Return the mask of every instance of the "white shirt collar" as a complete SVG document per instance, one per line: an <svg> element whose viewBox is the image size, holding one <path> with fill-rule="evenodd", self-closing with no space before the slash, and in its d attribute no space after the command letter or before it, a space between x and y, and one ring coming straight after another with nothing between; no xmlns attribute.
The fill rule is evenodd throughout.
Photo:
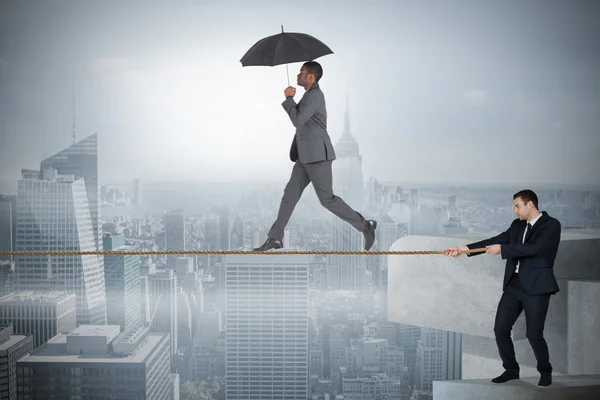
<svg viewBox="0 0 600 400"><path fill-rule="evenodd" d="M529 222L532 227L538 220L539 220L542 215L542 213L540 212L537 217L536 217L532 220Z"/></svg>

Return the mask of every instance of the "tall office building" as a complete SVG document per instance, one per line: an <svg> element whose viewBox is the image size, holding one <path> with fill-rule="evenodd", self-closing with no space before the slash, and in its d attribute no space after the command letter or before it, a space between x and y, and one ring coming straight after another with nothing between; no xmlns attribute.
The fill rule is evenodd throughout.
<svg viewBox="0 0 600 400"><path fill-rule="evenodd" d="M179 208L168 212L164 216L164 222L166 234L166 250L171 251L186 250L185 242L186 238L185 231L185 214L183 209ZM170 269L175 269L177 258L180 256L176 254L169 254L167 257L167 267Z"/></svg>
<svg viewBox="0 0 600 400"><path fill-rule="evenodd" d="M128 330L140 324L141 309L141 278L140 267L141 263L140 256L136 255L108 255L104 257L105 269L106 294L107 310L107 323L113 325L120 325L122 330ZM129 252L137 251L139 246L126 246L123 234L112 235L108 234L103 237L103 246L106 251Z"/></svg>
<svg viewBox="0 0 600 400"><path fill-rule="evenodd" d="M99 220L100 216L99 201L98 153L98 135L95 133L48 158L42 161L40 168L42 170L50 168L54 168L62 175L73 175L74 179L85 178L85 186L87 198L87 203L91 220L93 233L97 250L101 250L101 246Z"/></svg>
<svg viewBox="0 0 600 400"><path fill-rule="evenodd" d="M195 311L193 295L179 287L176 294L177 308L177 348L183 350L187 353L191 347L192 342L193 324L197 317Z"/></svg>
<svg viewBox="0 0 600 400"><path fill-rule="evenodd" d="M68 332L76 328L76 297L74 293L54 292L41 293L43 292L25 291L27 292L14 292L0 299L0 324L12 324L14 334L33 335L33 349L37 348L45 343L52 337L61 332Z"/></svg>
<svg viewBox="0 0 600 400"><path fill-rule="evenodd" d="M212 210L210 214L207 217L204 222L204 240L205 244L209 246L209 249L214 250L221 250L221 238L220 219L219 214Z"/></svg>
<svg viewBox="0 0 600 400"><path fill-rule="evenodd" d="M157 270L156 273L148 276L148 281L150 290L151 304L151 330L154 332L165 332L170 334L171 348L171 356L175 357L177 352L178 342L178 331L177 282L177 278L172 270Z"/></svg>
<svg viewBox="0 0 600 400"><path fill-rule="evenodd" d="M227 207L223 207L219 212L219 225L220 245L220 249L225 250L230 250L231 246L231 234L233 222L232 219L231 210Z"/></svg>
<svg viewBox="0 0 600 400"><path fill-rule="evenodd" d="M33 350L33 343L31 335L14 335L12 325L4 325L0 324L0 400L17 400L17 360L28 354Z"/></svg>
<svg viewBox="0 0 600 400"><path fill-rule="evenodd" d="M55 169L47 169L40 171L23 170L23 177L18 184L17 209L17 248L21 251L76 251L93 251L97 249L86 188L85 178L76 178L72 175L59 175ZM31 290L42 291L55 290L77 293L77 319L79 324L106 324L106 310L104 264L102 256L94 255L62 255L60 256L30 256L18 257L15 261L15 290Z"/></svg>
<svg viewBox="0 0 600 400"><path fill-rule="evenodd" d="M359 146L351 132L349 110L347 109L345 115L344 132L335 146L337 158L333 164L333 193L340 197L351 207L360 212L366 201L366 194L364 186L362 168L362 157L359 151ZM332 255L329 264L336 273L328 273L328 285L331 289L342 290L363 290L366 286L366 273L365 260L363 256ZM335 251L349 250L353 251L362 249L364 244L363 235L352 226L333 214L331 218L332 230L332 239L331 249Z"/></svg>
<svg viewBox="0 0 600 400"><path fill-rule="evenodd" d="M148 275L140 276L140 326L146 326L150 322L151 314L151 308L150 293Z"/></svg>
<svg viewBox="0 0 600 400"><path fill-rule="evenodd" d="M342 377L341 368L346 365L346 349L349 337L348 326L343 324L336 324L329 327L329 340L330 362L330 369L329 374L331 382L331 395L334 396L342 392Z"/></svg>
<svg viewBox="0 0 600 400"><path fill-rule="evenodd" d="M450 380L458 380L462 379L462 337L460 333L451 332L426 328L423 328L420 341L418 343L416 353L415 386L415 390L426 393L431 394L433 390L433 381Z"/></svg>
<svg viewBox="0 0 600 400"><path fill-rule="evenodd" d="M12 274L14 270L14 262L4 260L0 260L0 299L7 294L12 291L12 286L13 279L12 281L13 276Z"/></svg>
<svg viewBox="0 0 600 400"><path fill-rule="evenodd" d="M169 338L167 333L149 333L147 328L137 327L121 333L119 325L82 325L70 333L56 335L44 346L34 351L17 362L17 370L18 398L23 400L46 399L123 399L172 400L169 360Z"/></svg>
<svg viewBox="0 0 600 400"><path fill-rule="evenodd" d="M134 204L140 204L142 200L140 183L139 179L134 179L133 190L133 199L132 199Z"/></svg>
<svg viewBox="0 0 600 400"><path fill-rule="evenodd" d="M0 252L10 252L15 251L16 239L16 196L4 195L0 194ZM7 261L12 261L14 257L6 255L0 255L0 261L6 260Z"/></svg>
<svg viewBox="0 0 600 400"><path fill-rule="evenodd" d="M308 393L308 275L309 255L285 256L262 256L228 255L225 260L226 270L226 396L228 400L272 400L277 399L306 400Z"/></svg>
<svg viewBox="0 0 600 400"><path fill-rule="evenodd" d="M175 260L175 264L172 268L177 276L179 286L184 286L186 282L186 277L188 277L194 273L194 262L193 258L189 256L183 257L178 256Z"/></svg>
<svg viewBox="0 0 600 400"><path fill-rule="evenodd" d="M206 311L201 311L198 319L197 326L194 338L193 347L199 349L217 350L218 336L221 326L221 312L214 309L211 309Z"/></svg>

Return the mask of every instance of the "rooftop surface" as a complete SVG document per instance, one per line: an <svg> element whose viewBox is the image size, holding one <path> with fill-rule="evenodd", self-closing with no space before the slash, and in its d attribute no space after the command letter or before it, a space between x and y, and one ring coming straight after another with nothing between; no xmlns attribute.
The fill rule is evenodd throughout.
<svg viewBox="0 0 600 400"><path fill-rule="evenodd" d="M0 298L0 304L11 303L57 303L63 300L67 299L71 297L75 297L75 293L68 293L60 291L44 292L33 291L29 291L15 292L4 296Z"/></svg>
<svg viewBox="0 0 600 400"><path fill-rule="evenodd" d="M115 327L118 327L118 325L81 325L66 335L69 336L108 336L114 332Z"/></svg>
<svg viewBox="0 0 600 400"><path fill-rule="evenodd" d="M11 347L22 341L27 339L27 335L11 335L9 340L0 344L0 352L5 351Z"/></svg>
<svg viewBox="0 0 600 400"><path fill-rule="evenodd" d="M122 356L120 355L83 355L77 354L73 355L66 353L66 347L67 335L63 334L59 334L29 355L24 357L20 362L35 363L112 363L116 364L129 363L144 363L155 348L166 335L157 333L149 333L147 337L147 341L139 347L137 352L133 355Z"/></svg>

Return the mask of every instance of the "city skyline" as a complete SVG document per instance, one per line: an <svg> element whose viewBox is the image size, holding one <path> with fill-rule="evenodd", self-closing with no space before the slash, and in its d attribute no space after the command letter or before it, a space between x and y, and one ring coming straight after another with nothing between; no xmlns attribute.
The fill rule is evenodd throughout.
<svg viewBox="0 0 600 400"><path fill-rule="evenodd" d="M482 351L468 334L464 339L461 330L430 329L429 324L403 325L418 316L414 312L399 304L409 299L392 289L399 283L388 279L388 257L371 257L358 269L353 260L304 256L261 259L246 255L218 257L104 257L102 262L106 283L102 289L106 294L106 325L83 325L48 338L47 343L14 362L23 371L9 376L9 389L25 392L39 387L46 376L31 363L44 356L47 362L75 362L80 356L91 361L89 376L95 376L100 364L109 363L125 354L147 353L150 349L144 344L162 337L161 380L125 380L128 391L141 390L136 386L154 384L162 389L149 399L175 399L177 394L191 400L191 387L211 385L205 392L210 400L246 398L252 394L274 398L284 393L286 397L303 400L311 396L324 400L326 394L341 394L350 399L362 399L376 386L392 400L435 399L435 385L441 381L471 378L493 373L497 359L485 355L485 373L472 362ZM337 146L342 160L335 171L341 176L339 192L377 217L381 223L375 249L384 250L402 245L403 240L437 240L436 235L458 237L467 233L478 235L487 226L501 226L510 214L509 198L500 191L482 191L386 187L376 180L361 188L362 165L359 145L348 139ZM92 208L98 208L104 248L152 250L205 249L248 249L261 241L268 215L274 212L276 191L253 190L238 206L228 207L213 197L210 212L197 215L187 212L172 195L167 199L168 211L130 216L127 208L114 207L115 214L106 216L104 207L124 195L116 188L92 185L91 191L100 195ZM17 248L52 248L62 229L53 230L52 226L60 226L68 207L52 191L29 189L30 185L63 186L62 194L77 200L76 208L85 221L75 226L86 235L88 247L94 242L87 180L101 182L95 164L101 152L91 151L91 159L64 157L70 162L41 163L42 171L24 170L17 199ZM360 244L339 235L341 226L307 202L301 202L286 231L286 248L346 250ZM600 224L600 197L591 191L557 191L539 192L553 214L559 215L565 229L593 236ZM25 285L17 279L33 267L44 273L43 266L32 258L17 258L5 284L8 290L32 290L1 298L10 307L7 322L17 327L15 339L39 332L30 328L32 319L13 319L44 289L32 281ZM134 207L156 202L155 193L138 180L128 183L142 201L130 204ZM90 169L80 178L62 172L79 172L84 164ZM398 260L389 257L391 274L396 274ZM56 277L72 275L64 268L57 268ZM80 147L76 144L58 152L65 155ZM90 347L97 337L102 338L103 348ZM98 395L110 396L111 389L98 388ZM530 359L524 363L524 371L533 371ZM85 308L77 307L77 319L86 314ZM70 383L74 390L88 383ZM28 236L30 231L41 233L33 239ZM95 358L80 354L94 352ZM149 358L142 365L152 367ZM61 207L47 207L57 202ZM278 373L276 364L284 365Z"/></svg>
<svg viewBox="0 0 600 400"><path fill-rule="evenodd" d="M544 259L539 272L555 275L561 290L550 303L545 333L556 373L549 391L558 390L568 398L600 388L600 349L594 344L600 324L591 311L600 301L600 198L599 117L600 96L593 66L600 58L600 30L594 23L600 13L600 3L520 2L514 0L496 4L466 1L456 4L402 0L396 3L345 4L332 0L288 4L268 0L248 7L241 2L131 3L31 2L28 7L6 2L0 5L0 240L0 252L54 252L47 255L22 255L0 258L0 398L11 400L48 396L108 399L137 397L149 400L329 400L462 400L466 398L504 399L514 388L539 396L533 377L539 374L524 317L518 318L513 333L522 379L497 387L489 381L504 367L495 342L494 310L503 294L501 256L445 258L439 250L500 234L515 220L514 192L527 188L536 191L540 209L561 223L560 247L556 261ZM323 40L335 53L318 59L326 71L321 82L329 116L328 131L337 156L332 166L333 192L367 219L378 221L372 251L362 253L365 237L327 209L326 202L309 184L282 231L282 249L306 253L264 255L252 251L267 238L292 167L289 151L294 129L282 107L286 66L241 68L239 57L259 38L279 32L281 23L287 32L302 31ZM530 250L540 244L535 233L522 240ZM289 75L292 84L300 64L290 64ZM90 251L115 251L109 255L79 254ZM529 264L520 263L523 280ZM413 255L415 250L439 253Z"/></svg>

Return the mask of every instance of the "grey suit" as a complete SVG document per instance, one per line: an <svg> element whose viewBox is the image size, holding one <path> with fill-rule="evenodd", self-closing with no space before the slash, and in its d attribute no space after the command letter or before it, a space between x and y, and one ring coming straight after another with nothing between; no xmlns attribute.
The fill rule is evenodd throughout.
<svg viewBox="0 0 600 400"><path fill-rule="evenodd" d="M325 98L317 82L303 96L297 105L292 97L287 97L282 106L288 114L292 123L297 129L290 150L290 160L295 163L289 181L285 187L277 218L270 230L268 237L277 240L282 240L285 228L305 188L312 182L317 196L322 205L341 219L349 223L360 232L364 232L368 224L361 214L355 211L339 197L334 194L332 188L332 161L336 159L335 151L327 131L327 115Z"/></svg>

